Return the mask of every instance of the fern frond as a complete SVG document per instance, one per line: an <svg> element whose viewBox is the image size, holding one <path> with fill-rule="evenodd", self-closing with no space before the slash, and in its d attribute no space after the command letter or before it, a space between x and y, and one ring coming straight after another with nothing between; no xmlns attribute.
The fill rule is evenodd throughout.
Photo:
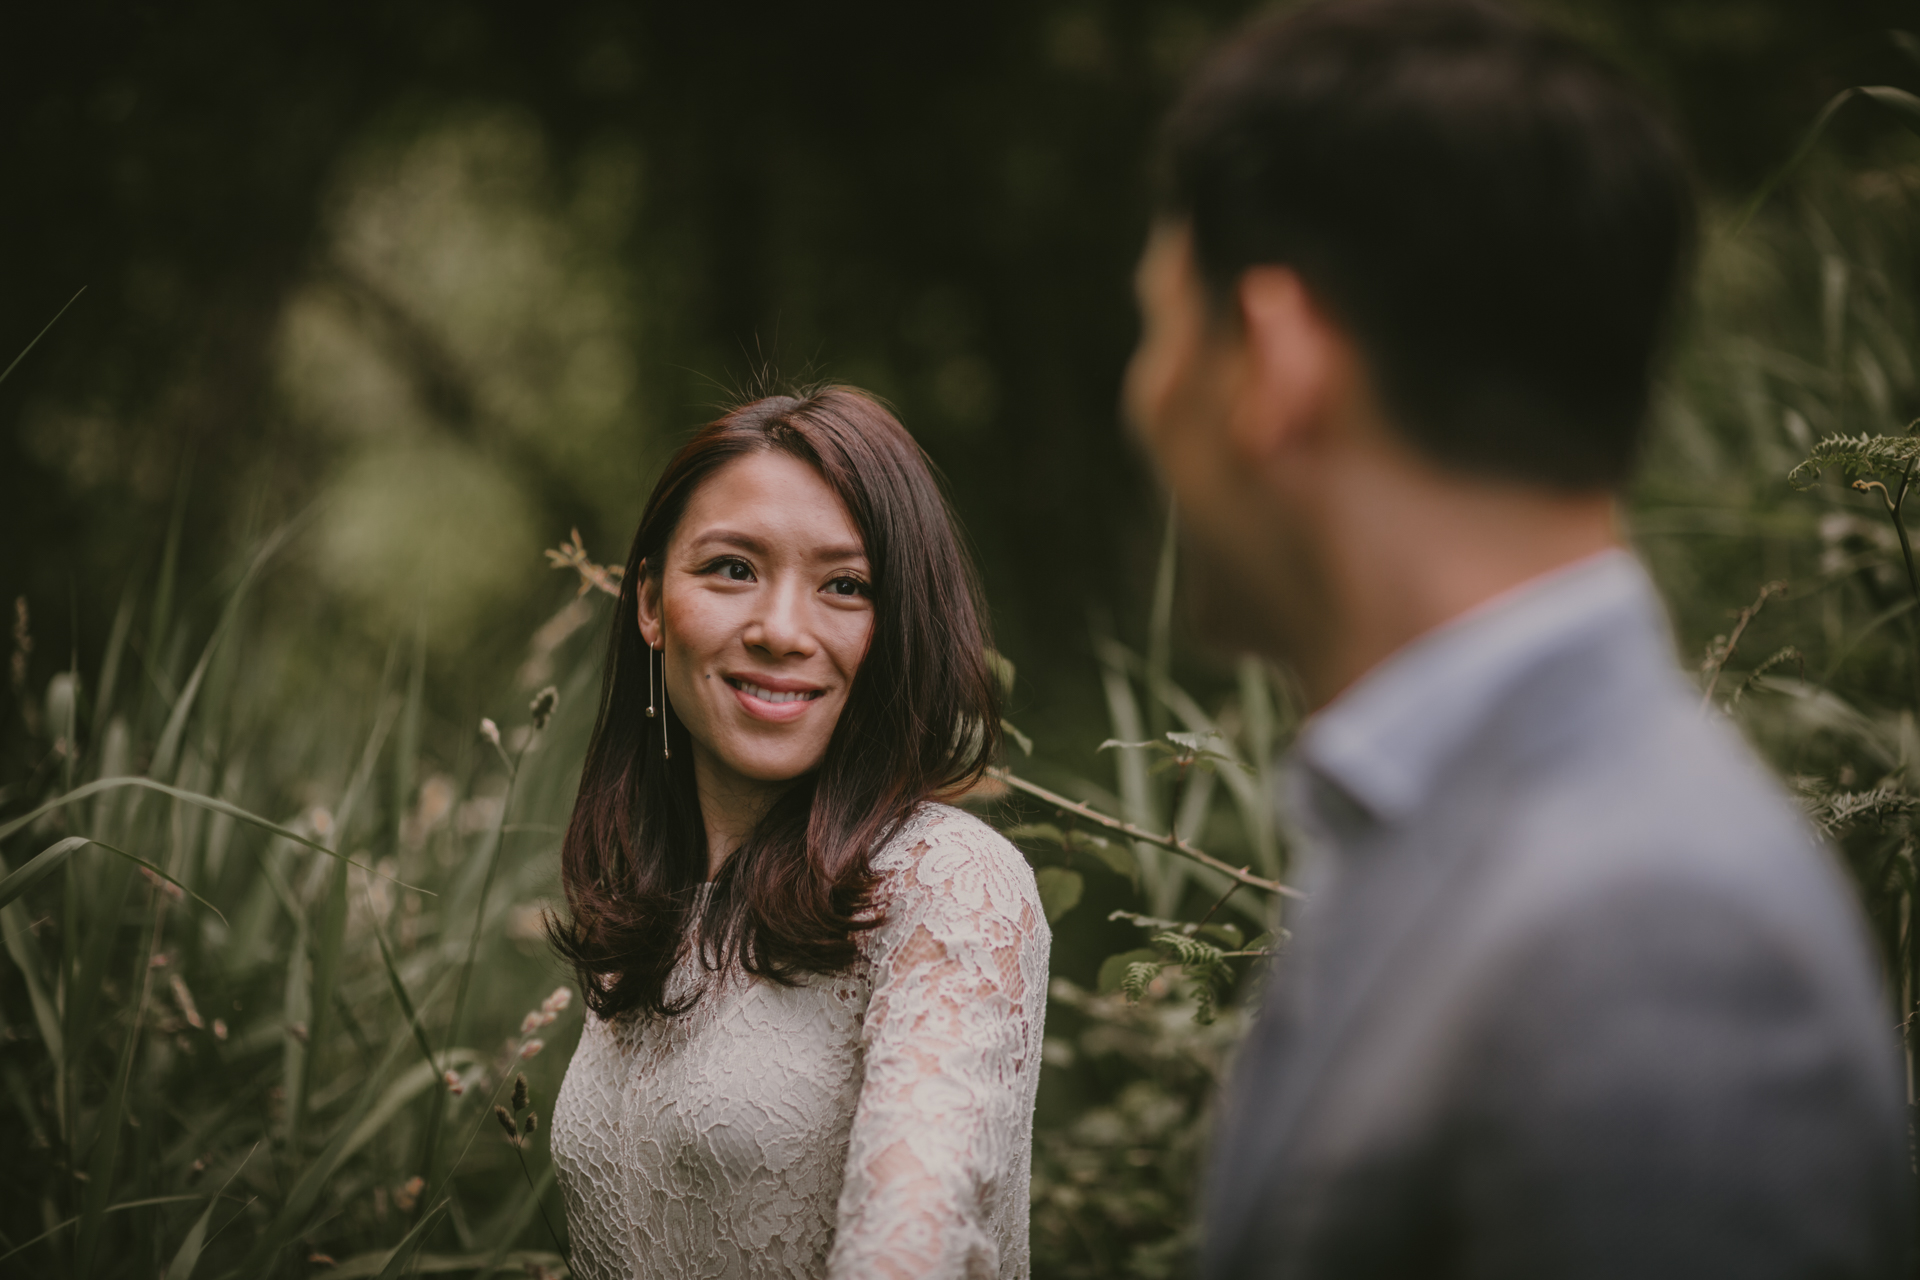
<svg viewBox="0 0 1920 1280"><path fill-rule="evenodd" d="M1121 984L1121 989L1130 1003L1137 1002L1144 997L1150 984L1166 966L1162 963L1155 961L1135 961L1128 965Z"/></svg>
<svg viewBox="0 0 1920 1280"><path fill-rule="evenodd" d="M1844 828L1866 820L1882 821L1920 808L1920 799L1905 791L1897 782L1885 781L1868 791L1828 790L1820 779L1801 776L1791 780L1808 815L1824 835L1833 836Z"/></svg>
<svg viewBox="0 0 1920 1280"><path fill-rule="evenodd" d="M1830 436L1816 443L1805 460L1793 469L1788 478L1790 484L1799 489L1811 488L1826 467L1840 467L1846 476L1904 471L1920 457L1920 435L1892 436L1863 434L1857 437Z"/></svg>

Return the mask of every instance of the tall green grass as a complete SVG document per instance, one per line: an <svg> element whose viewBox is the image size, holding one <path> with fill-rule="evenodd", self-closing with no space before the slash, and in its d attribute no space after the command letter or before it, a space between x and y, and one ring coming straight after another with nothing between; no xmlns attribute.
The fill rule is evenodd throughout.
<svg viewBox="0 0 1920 1280"><path fill-rule="evenodd" d="M492 1114L524 1072L535 1112L549 1110L579 1027L580 1006L549 999L569 981L538 938L539 910L559 899L556 855L592 713L602 593L587 591L537 647L558 678L554 707L517 685L464 705L515 709L492 732L435 702L424 626L386 639L357 678L286 704L284 596L266 595L304 534L300 522L260 539L218 584L181 583L178 515L151 566L127 582L97 666L35 667L28 605L16 617L14 707L39 754L22 776L0 779L0 1190L0 1274L98 1278L565 1274L564 1229L541 1128L510 1141ZM1914 906L1920 814L1920 594L1907 562L1905 492L1916 471L1916 248L1920 151L1907 146L1867 166L1802 174L1754 218L1715 236L1682 357L1664 391L1656 446L1628 522L1671 602L1681 651L1700 656L1703 714L1733 714L1799 793L1854 874L1889 972L1893 1024L1913 1048L1920 965ZM1272 760L1298 721L1284 678L1255 661L1222 670L1186 654L1175 625L1175 559L1168 533L1143 626L1091 636L1107 746L1089 755L1026 742L971 800L1031 856L1057 936L1035 1162L1034 1258L1040 1276L1176 1275L1189 1264L1194 1184L1212 1095L1264 956L1285 944L1270 928L1290 854L1270 804ZM592 564L568 549L554 558L592 579Z"/></svg>
<svg viewBox="0 0 1920 1280"><path fill-rule="evenodd" d="M292 761L269 747L280 726L255 720L234 692L255 651L243 629L251 590L287 542L276 534L251 556L191 660L157 661L191 625L173 619L176 536L149 580L129 587L99 671L56 674L37 698L46 756L32 778L8 781L12 808L36 791L43 800L0 825L0 922L10 963L0 1075L12 1110L7 1206L0 1210L0 1266L24 1274L98 1276L353 1275L562 1267L558 1242L542 1221L559 1215L539 1139L509 1145L489 1113L521 1071L531 1079L536 1109L551 1103L580 1010L547 998L564 979L537 942L537 902L552 891L554 833L565 812L591 672L583 665L565 692L506 728L505 742L450 772L421 750L424 645L396 641L372 697L306 709L309 750Z"/></svg>

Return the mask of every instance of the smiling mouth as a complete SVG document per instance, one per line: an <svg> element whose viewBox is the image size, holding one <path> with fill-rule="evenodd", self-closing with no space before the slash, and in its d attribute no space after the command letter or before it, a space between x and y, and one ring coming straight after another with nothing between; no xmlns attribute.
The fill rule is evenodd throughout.
<svg viewBox="0 0 1920 1280"><path fill-rule="evenodd" d="M748 681L732 677L723 677L728 685L759 700L772 704L782 704L815 700L824 695L825 690L773 691Z"/></svg>

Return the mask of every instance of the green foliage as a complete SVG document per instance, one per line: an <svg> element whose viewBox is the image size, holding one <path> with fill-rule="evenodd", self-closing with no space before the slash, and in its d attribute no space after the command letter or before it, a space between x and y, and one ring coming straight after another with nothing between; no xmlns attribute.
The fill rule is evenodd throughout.
<svg viewBox="0 0 1920 1280"><path fill-rule="evenodd" d="M13 1139L0 1204L0 1270L85 1278L560 1273L562 1229L542 1133L524 1117L551 1104L577 1023L539 1000L556 979L537 931L539 909L557 901L554 857L588 723L595 656L582 644L600 597L572 600L535 641L512 689L435 688L428 657L470 642L410 622L373 648L370 683L298 667L288 530L211 583L180 570L185 484L158 561L125 585L99 663L49 671L20 613L13 714L32 749L0 783L0 1099ZM1786 776L1856 879L1909 1037L1920 984L1914 896L1920 833L1920 613L1908 568L1903 504L1920 437L1900 430L1920 409L1912 293L1920 163L1910 144L1846 172L1819 169L1710 248L1694 326L1662 394L1651 468L1627 515L1691 652L1702 652L1702 699L1730 714ZM1270 953L1284 943L1270 898L1187 855L1196 847L1275 881L1289 874L1290 852L1271 810L1272 762L1299 718L1282 675L1252 660L1225 672L1183 654L1174 639L1174 561L1169 527L1140 632L1095 631L1091 680L1105 724L1031 738L1004 724L1025 775L1132 828L1123 832L989 782L973 798L1032 858L1056 942L1034 1169L1033 1246L1037 1276L1168 1276L1190 1271L1194 1192L1213 1097ZM532 395L516 397L512 432L480 422L482 441L559 448ZM493 1113L524 1068L531 1093L509 1138ZM405 546L332 547L405 570ZM521 516L469 509L463 515L505 529ZM479 710L500 717L493 737L473 733ZM996 678L1012 693L1017 673L995 655ZM1034 573L1055 594L1056 554Z"/></svg>
<svg viewBox="0 0 1920 1280"><path fill-rule="evenodd" d="M1920 459L1920 436L1909 435L1895 436L1862 434L1858 436L1829 436L1813 446L1807 458L1789 473L1788 480L1795 488L1805 489L1817 482L1824 470L1837 466L1848 476L1904 474Z"/></svg>
<svg viewBox="0 0 1920 1280"><path fill-rule="evenodd" d="M538 1132L528 1131L509 1154L517 1169L475 1140L493 1094L534 1053L570 999L557 995L521 1018L553 981L521 954L531 941L516 920L550 883L553 822L584 725L567 715L583 685L538 693L501 767L456 739L452 760L392 728L418 724L424 683L393 659L371 701L312 708L306 751L278 752L286 726L256 721L239 689L256 676L241 628L246 591L281 539L245 565L198 654L172 645L176 669L148 669L147 694L114 678L123 644L161 653L154 636L119 626L93 700L76 670L59 674L43 743L56 767L9 783L0 843L33 852L16 871L0 859L0 926L10 964L0 977L0 1065L30 1196L0 1207L0 1262L38 1274L81 1277L308 1274L310 1256L339 1259L342 1273L366 1275L477 1250L496 1262L515 1255L559 1273L561 1246L540 1199L552 1193ZM472 1038L454 1035L448 1000L461 976L505 966L475 988ZM564 1053L529 1063L539 1097L552 1098ZM170 625L169 574L151 592L150 626ZM496 869L511 901L489 900L476 868ZM14 647L29 651L24 610Z"/></svg>

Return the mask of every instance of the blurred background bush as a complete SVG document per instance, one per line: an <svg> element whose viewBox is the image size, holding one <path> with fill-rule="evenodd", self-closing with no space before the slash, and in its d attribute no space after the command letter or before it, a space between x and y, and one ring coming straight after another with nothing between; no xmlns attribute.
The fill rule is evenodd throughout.
<svg viewBox="0 0 1920 1280"><path fill-rule="evenodd" d="M82 848L5 908L0 984L0 1274L310 1274L378 1274L414 1228L412 1266L559 1268L541 1138L514 1149L481 1121L516 1068L522 1015L565 979L536 936L592 702L606 603L541 558L576 527L593 559L619 561L657 466L690 427L769 380L845 379L888 396L944 472L981 562L1001 648L1018 671L1009 715L1038 743L1015 767L1043 784L1277 877L1286 854L1258 797L1265 758L1293 721L1282 678L1193 651L1174 623L1162 506L1116 420L1152 125L1195 56L1250 9L1243 2L784 6L335 4L18 5L1 22L0 362L85 289L0 387L0 593L14 634L0 733L0 852L11 869L76 833L144 858L207 905L100 847ZM1673 608L1679 645L1805 792L1860 874L1901 1000L1912 1008L1910 772L1920 771L1912 613L1895 530L1878 498L1830 479L1797 494L1785 475L1826 434L1898 434L1920 410L1914 365L1920 142L1887 102L1852 100L1749 221L1747 199L1792 156L1822 106L1851 85L1920 86L1910 10L1893 0L1538 0L1533 6L1615 57L1675 119L1697 158L1714 227L1630 523ZM1045 804L992 808L1051 873L1056 981L1036 1158L1035 1269L1044 1276L1175 1274L1182 1264L1208 1087L1239 1023L1195 1024L1191 976L1170 969L1130 1003L1109 957L1152 955L1122 909L1258 933L1268 903L1144 846L1098 849ZM225 800L279 829L124 786L18 821L81 784L131 774ZM524 1066L547 1107L579 1025L576 1001ZM1102 739L1157 740L1168 730L1219 734L1163 772L1147 749L1095 752ZM1790 583L1736 636L1732 614L1772 580ZM535 734L528 701L553 683L560 712Z"/></svg>

